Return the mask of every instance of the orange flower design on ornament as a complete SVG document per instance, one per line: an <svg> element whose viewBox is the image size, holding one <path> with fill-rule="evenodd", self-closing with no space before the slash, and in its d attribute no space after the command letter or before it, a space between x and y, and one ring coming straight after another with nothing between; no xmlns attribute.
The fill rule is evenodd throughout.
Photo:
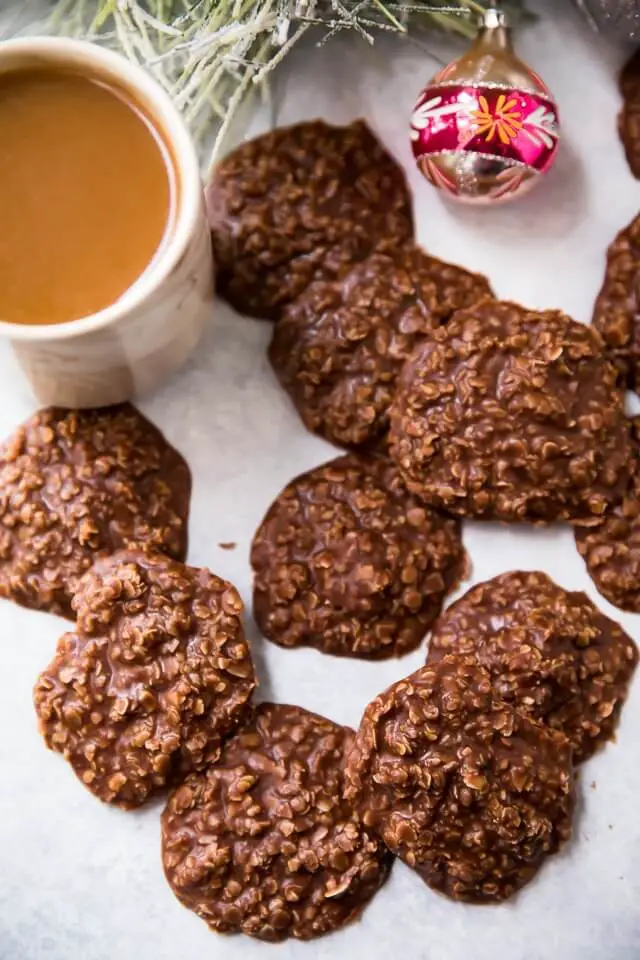
<svg viewBox="0 0 640 960"><path fill-rule="evenodd" d="M514 97L507 101L505 94L500 94L492 111L485 95L478 96L478 108L469 112L473 125L473 131L472 136L484 135L487 142L492 141L496 135L503 144L508 145L518 134L522 127L521 112L513 109L517 106L517 101Z"/></svg>

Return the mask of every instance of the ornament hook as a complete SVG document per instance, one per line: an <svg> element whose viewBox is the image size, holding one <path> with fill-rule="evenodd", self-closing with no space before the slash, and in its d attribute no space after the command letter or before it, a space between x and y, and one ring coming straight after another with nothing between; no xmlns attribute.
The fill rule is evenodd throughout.
<svg viewBox="0 0 640 960"><path fill-rule="evenodd" d="M479 27L486 29L510 28L510 24L507 14L504 10L496 6L493 6L484 11L480 17Z"/></svg>

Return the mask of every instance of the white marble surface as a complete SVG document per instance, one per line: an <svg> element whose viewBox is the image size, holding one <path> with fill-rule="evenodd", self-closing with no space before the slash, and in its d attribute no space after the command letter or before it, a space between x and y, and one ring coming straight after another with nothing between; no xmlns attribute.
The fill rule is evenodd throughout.
<svg viewBox="0 0 640 960"><path fill-rule="evenodd" d="M240 937L218 937L176 902L165 883L159 861L159 804L129 815L103 807L81 787L66 764L39 742L30 693L37 672L49 661L64 622L0 602L0 960L172 960L176 958L320 960L342 956L357 960L633 960L640 955L640 678L632 691L616 743L584 768L579 781L582 800L573 841L514 902L499 907L460 906L434 895L402 864L356 925L309 945L288 942L276 948ZM604 250L611 237L640 207L640 186L628 173L615 134L616 95L614 73L621 56L590 36L567 2L538 3L544 18L521 38L520 51L544 75L559 98L566 137L554 172L539 190L516 206L484 212L447 207L411 167L406 121L419 87L434 68L423 49L390 43L356 53L344 43L294 54L295 75L279 82L281 122L319 115L340 121L364 114L406 165L414 189L419 237L431 252L488 273L500 294L539 307L560 307L586 322L602 275ZM220 303L198 356L164 389L141 405L188 458L195 476L189 561L207 565L235 582L248 602L250 597L248 550L251 536L269 502L291 476L329 457L331 448L304 432L264 359L269 326L238 317ZM312 651L282 651L257 636L247 620L260 675L262 697L298 703L354 725L372 695L422 662L422 650L397 662L371 664L330 659ZM640 617L621 614L597 596L575 551L569 530L506 529L488 524L466 526L465 540L474 563L474 583L512 568L543 568L566 588L583 589L640 640ZM0 435L6 435L33 407L21 398L9 356L0 349ZM238 542L235 552L218 548L225 540Z"/></svg>

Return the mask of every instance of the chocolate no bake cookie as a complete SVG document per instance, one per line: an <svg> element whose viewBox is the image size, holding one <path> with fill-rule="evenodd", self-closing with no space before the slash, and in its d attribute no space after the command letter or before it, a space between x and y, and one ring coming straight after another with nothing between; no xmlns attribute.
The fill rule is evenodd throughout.
<svg viewBox="0 0 640 960"><path fill-rule="evenodd" d="M624 383L630 388L640 392L640 305L638 295L640 288L640 214L618 234L608 249L604 282L595 304L593 323L604 339L607 355L617 365Z"/></svg>
<svg viewBox="0 0 640 960"><path fill-rule="evenodd" d="M458 522L422 505L407 493L394 466L386 459L351 453L301 475L288 484L272 504L254 538L251 557L254 573L254 616L264 635L285 647L308 645L336 655L381 658L402 654L416 647L440 612L444 599L466 573L466 559Z"/></svg>
<svg viewBox="0 0 640 960"><path fill-rule="evenodd" d="M286 311L275 327L269 353L270 361L281 383L291 397L307 428L340 445L360 445L376 441L388 428L388 413L402 365L420 339L447 321L454 311L493 293L486 278L429 256L413 244L405 244L393 252L375 253L352 268L342 278L314 282Z"/></svg>
<svg viewBox="0 0 640 960"><path fill-rule="evenodd" d="M603 344L597 332L556 311L534 312L513 303L486 300L459 313L416 348L403 369L391 412L391 451L411 491L428 503L462 516L513 521L598 523L607 508L620 499L628 485L631 470L630 437L614 366L602 358Z"/></svg>
<svg viewBox="0 0 640 960"><path fill-rule="evenodd" d="M241 625L242 601L233 586L204 569L191 568L155 552L130 549L97 562L80 582L73 604L77 615L76 631L61 637L54 660L39 678L34 691L34 702L46 745L65 756L82 782L100 799L128 809L142 804L150 794L217 759L222 739L244 719L255 684L253 666Z"/></svg>
<svg viewBox="0 0 640 960"><path fill-rule="evenodd" d="M219 292L240 312L272 320L318 276L332 276L378 247L385 249L414 236L411 200L403 172L361 120L341 128L318 120L275 130L240 146L217 166L206 194L211 226Z"/></svg>
<svg viewBox="0 0 640 960"><path fill-rule="evenodd" d="M240 932L271 942L293 937L306 940L328 933L355 919L387 877L391 859L380 841L355 819L349 804L343 799L343 760L353 741L353 732L299 707L261 703L252 721L225 744L218 763L191 777L171 795L162 818L163 861L168 882L180 901L204 919L213 930L223 933Z"/></svg>
<svg viewBox="0 0 640 960"><path fill-rule="evenodd" d="M624 499L611 509L600 524L594 527L576 530L576 542L578 550L585 560L589 574L600 593L615 606L633 612L640 612L640 466ZM633 438L636 451L636 460L640 459L640 418L635 418L631 421Z"/></svg>
<svg viewBox="0 0 640 960"><path fill-rule="evenodd" d="M432 663L451 653L471 655L490 672L496 695L565 734L574 748L574 761L582 761L612 737L638 658L635 643L619 626L601 613L583 592L566 592L542 572L510 572L474 587L448 609L438 621L430 639L428 661Z"/></svg>
<svg viewBox="0 0 640 960"><path fill-rule="evenodd" d="M509 897L530 880L546 858L570 836L574 799L570 744L563 735L519 713L512 706L494 699L490 674L471 656L450 656L426 666L392 686L367 706L346 766L346 794L367 827L377 832L391 851L416 870L429 886L457 900L476 902L500 901Z"/></svg>
<svg viewBox="0 0 640 960"><path fill-rule="evenodd" d="M636 52L627 62L620 75L620 89L623 99L623 105L618 118L618 127L620 138L624 147L627 161L631 171L636 178L640 179L640 50Z"/></svg>
<svg viewBox="0 0 640 960"><path fill-rule="evenodd" d="M185 557L187 544L187 524L191 485L190 470L180 454L170 446L158 429L129 404L98 410L71 411L52 408L42 410L20 427L0 449L0 594L26 606L72 617L71 599L78 580L95 560L132 542L153 546L180 560Z"/></svg>

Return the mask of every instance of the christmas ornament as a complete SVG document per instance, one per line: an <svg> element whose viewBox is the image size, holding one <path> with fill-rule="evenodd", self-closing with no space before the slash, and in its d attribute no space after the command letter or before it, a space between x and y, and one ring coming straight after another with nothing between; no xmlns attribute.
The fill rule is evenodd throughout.
<svg viewBox="0 0 640 960"><path fill-rule="evenodd" d="M411 120L412 147L418 166L428 180L451 196L463 201L488 204L521 196L535 185L552 164L558 147L559 130L557 106L543 80L514 54L506 14L492 7L482 17L478 36L468 52L439 72L420 95Z"/></svg>
<svg viewBox="0 0 640 960"><path fill-rule="evenodd" d="M640 0L576 0L578 6L586 16L593 27L613 39L638 43L640 39Z"/></svg>

